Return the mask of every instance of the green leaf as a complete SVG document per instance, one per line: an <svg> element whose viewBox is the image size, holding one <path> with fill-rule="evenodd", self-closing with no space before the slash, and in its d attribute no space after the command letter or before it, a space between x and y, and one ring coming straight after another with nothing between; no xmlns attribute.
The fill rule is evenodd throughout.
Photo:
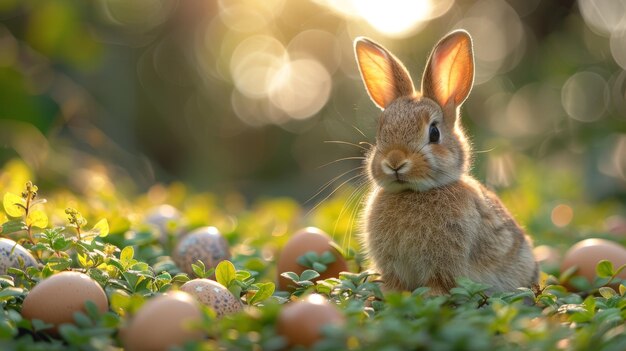
<svg viewBox="0 0 626 351"><path fill-rule="evenodd" d="M614 289L613 289L609 287L601 287L600 289L599 287L599 292L604 298L608 299L616 295L618 295L617 294Z"/></svg>
<svg viewBox="0 0 626 351"><path fill-rule="evenodd" d="M3 200L3 205L6 212L9 216L14 217L19 217L23 216L26 212L25 208L26 204L24 199L14 194L10 193L5 193Z"/></svg>
<svg viewBox="0 0 626 351"><path fill-rule="evenodd" d="M91 231L95 233L98 236L102 237L106 237L109 233L109 226L108 222L106 218L103 218L95 224Z"/></svg>
<svg viewBox="0 0 626 351"><path fill-rule="evenodd" d="M227 260L223 260L217 265L215 273L217 281L224 286L228 287L232 281L236 279L236 269L232 262Z"/></svg>
<svg viewBox="0 0 626 351"><path fill-rule="evenodd" d="M120 256L120 261L121 261L123 265L129 264L133 259L134 255L134 250L132 246L127 246L121 251Z"/></svg>
<svg viewBox="0 0 626 351"><path fill-rule="evenodd" d="M275 290L275 286L273 283L269 282L267 283L261 283L255 284L258 288L258 289L251 298L248 303L251 305L254 305L259 303L265 300L270 297L271 297Z"/></svg>
<svg viewBox="0 0 626 351"><path fill-rule="evenodd" d="M302 281L309 281L316 278L320 276L321 275L317 272L313 270L306 270L300 275L299 280Z"/></svg>
<svg viewBox="0 0 626 351"><path fill-rule="evenodd" d="M324 251L320 257L320 262L327 265L336 261L336 258L334 254L333 254L329 251Z"/></svg>
<svg viewBox="0 0 626 351"><path fill-rule="evenodd" d="M0 339L4 339L6 340L11 339L17 335L18 331L17 327L13 325L14 324L5 319L1 319L0 322Z"/></svg>
<svg viewBox="0 0 626 351"><path fill-rule="evenodd" d="M78 326L85 328L91 327L94 325L93 324L90 318L84 313L80 311L78 311L73 313L73 316L74 320Z"/></svg>
<svg viewBox="0 0 626 351"><path fill-rule="evenodd" d="M53 327L55 325L46 323L43 321L38 319L34 319L31 321L34 332L35 331L39 331L48 329Z"/></svg>
<svg viewBox="0 0 626 351"><path fill-rule="evenodd" d="M236 274L236 279L240 281L244 281L251 277L251 273L247 271L243 270L238 270Z"/></svg>
<svg viewBox="0 0 626 351"><path fill-rule="evenodd" d="M26 225L22 219L16 219L5 222L2 225L1 229L0 227L0 232L4 234L9 234L20 231L27 230L27 226Z"/></svg>
<svg viewBox="0 0 626 351"><path fill-rule="evenodd" d="M598 277L603 278L610 278L614 273L614 268L612 262L611 262L607 260L601 260L596 266L596 273Z"/></svg>
<svg viewBox="0 0 626 351"><path fill-rule="evenodd" d="M619 287L619 292L621 296L624 296L626 293L626 286L625 286L622 284L620 284Z"/></svg>
<svg viewBox="0 0 626 351"><path fill-rule="evenodd" d="M200 260L199 259L196 263L192 263L192 270L196 277L201 278L205 278L205 267L204 263Z"/></svg>
<svg viewBox="0 0 626 351"><path fill-rule="evenodd" d="M299 276L296 273L292 272L284 272L279 275L285 278L293 281L296 282L300 280Z"/></svg>
<svg viewBox="0 0 626 351"><path fill-rule="evenodd" d="M11 287L7 288L5 288L1 290L0 291L0 301L4 301L8 300L12 298L21 296L24 294L23 289Z"/></svg>
<svg viewBox="0 0 626 351"><path fill-rule="evenodd" d="M317 262L313 262L312 267L315 271L322 273L326 271L328 267L324 264Z"/></svg>
<svg viewBox="0 0 626 351"><path fill-rule="evenodd" d="M71 266L72 260L71 258L57 257L53 257L48 260L48 261L46 266L55 271L61 271L65 270ZM78 255L79 257L79 261L80 259L80 255Z"/></svg>

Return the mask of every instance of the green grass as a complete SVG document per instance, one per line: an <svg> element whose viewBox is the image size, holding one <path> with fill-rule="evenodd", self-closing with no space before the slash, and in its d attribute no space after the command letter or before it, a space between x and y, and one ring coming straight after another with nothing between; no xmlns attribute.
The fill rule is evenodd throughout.
<svg viewBox="0 0 626 351"><path fill-rule="evenodd" d="M10 275L0 277L0 348L10 350L96 350L122 347L120 331L145 301L156 295L178 287L190 279L215 275L216 279L242 300L246 307L242 312L217 319L212 311L204 308L202 321L198 326L208 337L202 342L191 342L181 348L188 350L232 349L247 350L280 350L287 343L275 330L276 321L285 304L313 292L321 294L338 307L347 321L343 328L324 328L324 338L313 347L318 350L516 350L625 350L626 290L616 275L621 268L602 261L597 268L598 278L591 283L553 269L543 273L540 286L531 289L488 295L486 286L462 278L448 296L430 296L426 287L410 292L382 292L376 275L362 270L366 263L360 254L354 220L354 204L347 201L351 192L341 192L311 212L289 198L265 199L248 204L237 194L219 196L194 193L180 184L157 186L145 195L125 196L112 186L101 186L77 195L55 186L43 191L27 181L33 177L29 170L10 162L0 174L0 182L5 210L0 216L1 236L18 241L40 259L40 267L10 269ZM598 226L620 204L586 204L579 194L559 193L556 187L547 195L537 185L539 173L528 170L524 184L501 192L504 200L533 231L536 243L560 244L561 250L587 234L611 237ZM109 298L110 310L102 314L92 307L76 315L75 323L62 326L58 338L49 335L40 321L25 320L20 313L22 301L39 280L64 270L85 272L104 288ZM275 291L277 253L292 233L307 225L317 226L332 234L347 258L351 270L335 278L318 281L314 270L288 275L296 289L292 292ZM205 225L217 226L231 246L233 257L216 268L197 263L192 277L180 272L169 256L181 233ZM560 203L564 197L573 207L584 206L586 215L575 218L568 228L556 228L549 220L549 207L539 205L533 210L521 205ZM181 211L181 218L165 225L167 240L160 239L159 230L144 220L156 203L170 203ZM300 258L314 268L324 269L325 255L313 256ZM564 285L578 286L579 293L568 292Z"/></svg>

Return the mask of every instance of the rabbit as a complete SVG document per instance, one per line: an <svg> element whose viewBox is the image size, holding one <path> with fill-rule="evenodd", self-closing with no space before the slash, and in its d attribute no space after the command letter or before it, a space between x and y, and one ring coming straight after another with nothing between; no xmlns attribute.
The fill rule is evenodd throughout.
<svg viewBox="0 0 626 351"><path fill-rule="evenodd" d="M507 292L522 287L532 287L537 283L539 270L533 255L531 240L513 218L497 196L469 174L471 149L460 122L459 110L471 91L474 79L474 62L472 40L468 32L456 29L437 43L428 60L422 79L421 93L415 90L411 77L403 64L382 46L362 36L354 40L355 54L362 80L371 99L383 111L379 119L375 143L365 157L365 168L372 185L366 198L362 215L364 251L375 271L381 274L384 290L411 290L427 285L433 295L447 294L459 278L464 277L490 286L489 292Z"/></svg>

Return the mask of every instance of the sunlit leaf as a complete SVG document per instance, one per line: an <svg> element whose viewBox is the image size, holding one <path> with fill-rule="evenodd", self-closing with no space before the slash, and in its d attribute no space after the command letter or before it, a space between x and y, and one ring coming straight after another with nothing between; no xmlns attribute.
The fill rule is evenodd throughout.
<svg viewBox="0 0 626 351"><path fill-rule="evenodd" d="M234 265L229 260L224 260L217 265L215 273L216 274L216 278L218 282L226 287L228 287L232 281L236 278L236 269Z"/></svg>
<svg viewBox="0 0 626 351"><path fill-rule="evenodd" d="M600 288L599 289L599 293L605 298L610 298L616 295L618 295L617 294L614 289L613 289L609 287L602 287Z"/></svg>
<svg viewBox="0 0 626 351"><path fill-rule="evenodd" d="M120 261L123 263L127 263L131 261L133 259L134 255L134 250L132 246L127 246L123 248L120 254Z"/></svg>
<svg viewBox="0 0 626 351"><path fill-rule="evenodd" d="M14 217L22 217L25 213L25 208L26 204L24 199L12 193L5 193L3 200L3 205L6 212L9 216Z"/></svg>
<svg viewBox="0 0 626 351"><path fill-rule="evenodd" d="M611 262L607 260L602 260L597 264L596 269L596 273L598 277L603 278L610 278L614 273L614 268L612 262Z"/></svg>
<svg viewBox="0 0 626 351"><path fill-rule="evenodd" d="M258 288L258 289L250 299L248 304L252 305L256 304L270 297L271 297L274 292L275 288L274 284L270 282L266 283L261 283L255 284Z"/></svg>
<svg viewBox="0 0 626 351"><path fill-rule="evenodd" d="M103 218L95 224L91 231L97 233L95 234L101 237L106 237L109 233L109 226L108 222L106 218Z"/></svg>
<svg viewBox="0 0 626 351"><path fill-rule="evenodd" d="M26 219L26 225L30 227L33 227L46 228L48 224L48 218L46 214L41 210L34 210L29 213Z"/></svg>

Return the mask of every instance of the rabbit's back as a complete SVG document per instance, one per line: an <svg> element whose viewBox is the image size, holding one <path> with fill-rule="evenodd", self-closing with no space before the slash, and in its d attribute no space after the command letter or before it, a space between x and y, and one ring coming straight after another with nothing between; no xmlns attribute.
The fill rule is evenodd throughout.
<svg viewBox="0 0 626 351"><path fill-rule="evenodd" d="M506 210L495 195L469 176L463 176L459 181L423 192L406 191L398 193L390 193L377 186L371 191L365 210L365 244L370 259L378 271L382 273L386 288L412 290L421 286L430 286L436 294L446 292L455 284L455 278L464 277L491 285L497 291L512 290L521 286L530 286L536 276L536 268L528 238Z"/></svg>

